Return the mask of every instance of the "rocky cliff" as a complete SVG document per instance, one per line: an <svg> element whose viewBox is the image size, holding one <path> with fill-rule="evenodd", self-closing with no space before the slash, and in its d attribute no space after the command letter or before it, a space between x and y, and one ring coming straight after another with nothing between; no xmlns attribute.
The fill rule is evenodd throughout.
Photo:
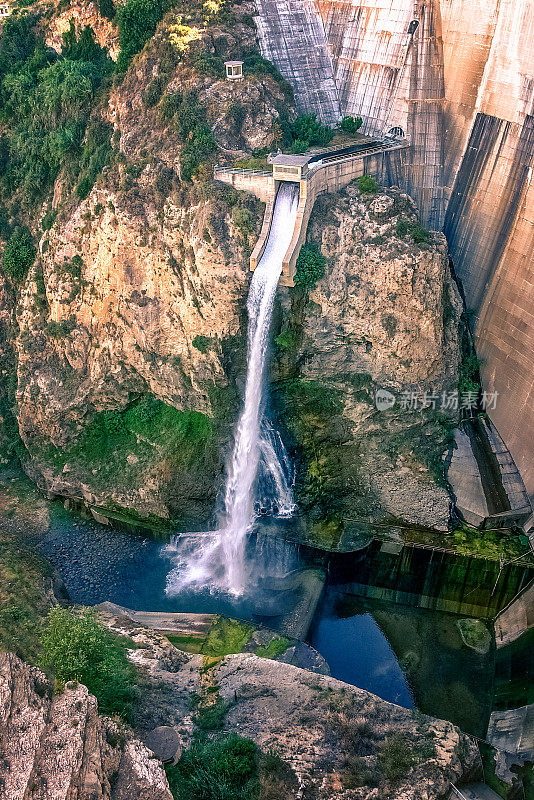
<svg viewBox="0 0 534 800"><path fill-rule="evenodd" d="M165 773L151 751L110 719L99 717L96 701L83 685L72 682L55 695L44 674L10 654L0 653L0 749L2 756L0 771L0 797L4 800L21 800L28 797L50 800L101 798L119 800L135 797L145 800L172 800Z"/></svg>
<svg viewBox="0 0 534 800"><path fill-rule="evenodd" d="M272 146L278 130L277 121L292 113L283 82L262 68L246 6L235 8L233 23L183 27L180 15L170 14L125 76L95 108L88 129L113 132L107 165L88 197L81 202L66 172L60 172L50 194L39 208L54 222L41 237L39 256L21 289L15 315L8 315L14 299L1 303L7 314L3 329L6 358L14 348L17 362L16 415L22 442L21 459L29 475L46 491L115 511L125 509L141 518L204 518L211 513L220 483L226 445L237 409L237 379L244 365L244 308L248 285L247 260L261 225L261 205L250 197L214 184L210 178L214 161ZM252 52L260 63L237 85L220 79L223 58ZM57 47L64 11L45 25L48 43ZM104 25L99 35L102 44L113 45ZM84 5L74 17L80 24L88 21ZM191 143L195 136L205 137L206 149Z"/></svg>
<svg viewBox="0 0 534 800"><path fill-rule="evenodd" d="M279 372L278 396L301 455L299 484L303 503L323 528L333 532L338 522L402 520L409 523L446 528L450 498L445 487L444 461L458 413L444 405L443 398L457 389L460 354L458 330L461 301L449 271L447 249L443 235L423 232L416 225L416 210L410 198L395 191L376 196L366 195L353 183L341 195L318 198L308 229L308 240L317 244L326 260L326 274L311 291L292 290L286 300L284 329L278 338ZM385 388L395 396L395 406L386 410L377 409L376 391ZM422 407L427 392L427 408Z"/></svg>
<svg viewBox="0 0 534 800"><path fill-rule="evenodd" d="M339 103L341 114L361 114L365 131L378 136L390 130L410 136L411 145L407 157L388 166L394 184L399 183L416 199L425 224L445 230L456 271L464 285L467 306L475 312L477 345L482 361L482 375L487 391L499 393L499 401L490 416L508 445L531 494L534 489L532 446L532 357L533 325L531 313L534 191L531 177L534 158L533 110L534 64L531 42L534 34L534 3L493 0L432 0L420 4L407 0L372 0L287 2L280 14L275 3L259 2L260 28L282 31L275 46L262 45L297 91L297 102L303 110L318 110L316 92L299 91L299 75L293 75L303 54L293 52L294 27L303 43L315 34L318 42L308 48L308 62L320 77L320 87L335 88L324 108L329 115L332 104ZM306 26L303 8L311 18L314 10L324 29L319 29L315 18Z"/></svg>
<svg viewBox="0 0 534 800"><path fill-rule="evenodd" d="M100 89L87 121L82 163L103 151L100 171L77 174L67 162L37 205L42 231L18 188L9 199L11 215L20 207L39 244L39 255L22 283L7 281L3 304L6 311L2 339L12 386L5 396L6 419L13 404L21 440L18 451L26 472L49 494L71 498L95 509L99 519L126 513L135 520L205 521L213 511L237 410L244 369L248 258L259 232L263 207L251 197L212 181L213 164L273 148L294 112L286 85L270 64L260 58L247 3L208 21L170 11L125 74ZM456 384L458 299L448 273L446 249L442 238L422 232L418 244L411 232L417 220L414 206L406 196L387 194L372 201L352 190L345 197L320 202L309 232L329 258L327 274L305 303L297 297L284 300L284 330L295 331L297 346L282 354L280 377L287 377L283 407L301 459L303 509L321 522L397 520L446 528L449 498L443 480L442 458L453 416L431 410L424 415L376 415L373 392L380 387L445 391ZM325 448L310 456L324 424L307 414L308 390L325 377L329 383L317 390L324 402L322 414L334 419ZM40 20L49 44L56 46L65 21L63 8ZM242 56L246 78L232 84L221 77L224 58ZM113 47L112 30L104 23L98 29L99 44ZM79 6L78 23L89 20L90 6Z"/></svg>
<svg viewBox="0 0 534 800"><path fill-rule="evenodd" d="M180 659L169 658L168 645L161 647L161 636L120 615L108 615L105 621L112 630L129 636L137 644L130 657L146 671L136 719L148 741L150 736L149 724L176 734L175 740L185 754L196 732L217 729L224 735L235 733L252 740L263 753L270 753L278 759L278 768L260 776L261 798L336 800L373 800L381 796L395 800L434 800L446 796L452 782L475 775L479 759L477 746L453 725L386 702L367 692L330 677L246 652L213 658L183 652Z"/></svg>

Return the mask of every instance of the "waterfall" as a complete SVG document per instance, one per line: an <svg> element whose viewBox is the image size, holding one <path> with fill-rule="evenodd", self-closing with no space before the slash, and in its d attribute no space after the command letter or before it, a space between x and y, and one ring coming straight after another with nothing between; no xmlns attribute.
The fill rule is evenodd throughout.
<svg viewBox="0 0 534 800"><path fill-rule="evenodd" d="M277 194L269 237L262 257L253 275L248 298L248 363L243 408L236 427L233 452L228 467L222 510L217 530L199 535L189 534L174 537L166 551L175 559L176 565L167 577L167 595L174 595L189 587L211 587L237 595L242 594L246 583L245 550L247 536L253 528L258 504L268 510L276 509L279 514L289 516L294 509L291 469L280 437L265 417L265 366L268 354L270 326L275 296L284 258L292 238L297 215L299 188L297 184L283 183Z"/></svg>

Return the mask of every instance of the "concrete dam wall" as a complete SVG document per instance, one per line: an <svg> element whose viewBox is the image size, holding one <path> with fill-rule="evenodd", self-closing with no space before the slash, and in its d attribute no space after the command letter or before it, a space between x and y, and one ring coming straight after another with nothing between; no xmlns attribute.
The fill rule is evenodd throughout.
<svg viewBox="0 0 534 800"><path fill-rule="evenodd" d="M464 287L467 305L474 311L477 346L485 389L499 392L497 407L490 414L520 468L529 492L534 495L534 217L534 0L258 0L262 49L294 86L300 109L317 112L324 121L333 121L337 102L341 114L362 115L364 132L375 135L400 127L410 138L410 148L401 155L391 154L391 168L384 169L383 179L397 182L417 200L424 224L445 231L456 269ZM318 89L329 88L324 112ZM310 76L311 91L300 89ZM419 21L414 33L412 20Z"/></svg>

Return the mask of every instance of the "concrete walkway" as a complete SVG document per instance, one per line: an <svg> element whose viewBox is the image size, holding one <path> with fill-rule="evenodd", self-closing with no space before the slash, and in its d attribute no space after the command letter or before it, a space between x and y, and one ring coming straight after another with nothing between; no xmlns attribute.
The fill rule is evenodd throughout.
<svg viewBox="0 0 534 800"><path fill-rule="evenodd" d="M484 783L474 783L459 787L452 785L451 800L454 800L455 797L461 800L503 800L497 793Z"/></svg>

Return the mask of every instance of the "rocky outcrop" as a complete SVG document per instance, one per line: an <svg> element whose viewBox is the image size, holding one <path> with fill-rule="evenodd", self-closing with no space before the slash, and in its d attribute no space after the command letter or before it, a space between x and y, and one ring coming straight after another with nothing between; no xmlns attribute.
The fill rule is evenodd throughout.
<svg viewBox="0 0 534 800"><path fill-rule="evenodd" d="M450 783L473 773L478 763L478 751L475 744L450 723L434 719L394 705L338 680L246 652L213 660L199 655L182 654L181 662L170 658L168 650L153 631L144 631L127 620L107 616L106 622L113 630L133 636L137 649L131 652L131 658L148 667L137 713L137 722L144 736L150 738L149 725L176 730L183 748L188 748L202 712L202 701L222 708L223 734L233 732L253 740L263 752L276 753L297 780L272 797L297 798L316 798L320 800L369 800L385 796L393 800L434 800L446 796ZM404 768L395 769L384 754L392 747L402 749Z"/></svg>
<svg viewBox="0 0 534 800"><path fill-rule="evenodd" d="M45 35L46 44L59 52L63 43L63 34L69 30L71 21L73 19L77 30L81 30L89 25L95 33L95 39L101 47L106 47L112 59L116 60L119 50L117 27L112 21L105 17L100 15L97 2L91 2L87 0L76 0L75 2L59 3L52 15L49 11L41 22Z"/></svg>
<svg viewBox="0 0 534 800"><path fill-rule="evenodd" d="M47 308L36 305L37 282L29 279L19 311L17 404L20 433L31 457L25 464L30 475L48 492L84 498L93 505L115 505L136 510L141 517L183 514L186 495L178 486L186 479L191 499L206 493L213 500L219 461L216 447L211 450L211 423L207 419L212 474L190 473L172 467L172 458L181 458L169 448L168 430L161 429L157 439L138 429L116 472L115 452L100 449L93 457L86 447L76 450L76 443L96 415L124 411L136 398L149 395L183 414L194 412L213 418L217 396L228 388L224 348L241 332L241 308L246 292L245 254L228 206L223 201L198 199L188 207L178 195L170 196L157 208L150 194L151 174L147 174L145 187L135 190L135 201L119 191L99 189L50 235L42 260ZM172 495L171 481L184 499L165 499L165 484ZM191 467L203 459L194 452L189 459Z"/></svg>
<svg viewBox="0 0 534 800"><path fill-rule="evenodd" d="M22 662L15 655L1 653L0 658L0 746L2 757L0 764L0 797L4 800L21 800L30 796L40 800L70 800L86 798L101 798L105 800L125 800L134 796L146 800L172 800L165 774L160 764L143 744L124 732L116 722L99 716L96 702L85 686L72 682L54 696L46 678L39 670Z"/></svg>
<svg viewBox="0 0 534 800"><path fill-rule="evenodd" d="M449 271L445 237L415 228L416 211L409 197L393 191L374 197L362 194L354 184L345 193L318 199L310 222L307 239L317 243L326 259L326 274L309 293L294 290L286 300L285 312L288 321L279 338L279 393L285 418L303 457L301 472L301 497L314 516L331 524L342 522L402 519L409 523L446 529L450 499L444 480L443 459L458 413L442 407L442 398L457 388L459 358L458 323L462 305ZM377 406L376 391L386 388L396 400L393 406L385 409ZM420 409L426 391L428 408ZM409 408L416 396L418 408Z"/></svg>

